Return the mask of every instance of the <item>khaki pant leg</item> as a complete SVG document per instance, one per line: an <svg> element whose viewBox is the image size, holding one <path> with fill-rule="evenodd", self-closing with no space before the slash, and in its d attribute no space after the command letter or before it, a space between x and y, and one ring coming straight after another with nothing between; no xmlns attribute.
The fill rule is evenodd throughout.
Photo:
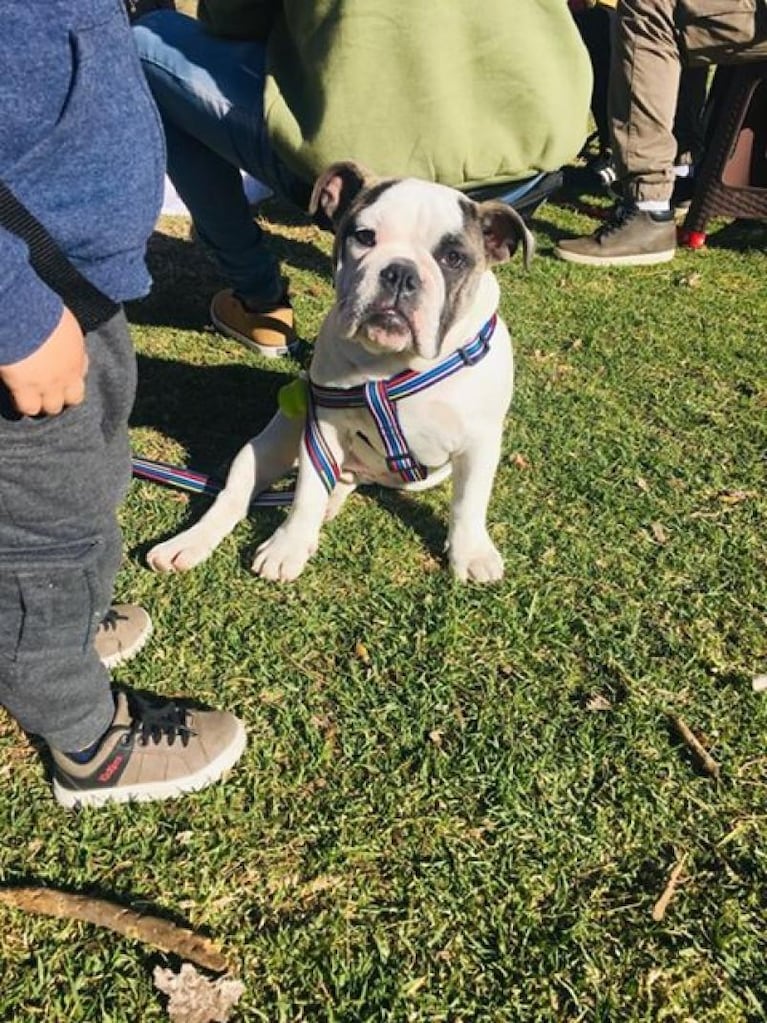
<svg viewBox="0 0 767 1023"><path fill-rule="evenodd" d="M675 0L621 0L618 6L612 52L610 87L610 114L613 150L619 178L624 181L626 196L633 200L670 200L675 177L673 169L677 146L673 130L681 70L681 58L674 22Z"/></svg>

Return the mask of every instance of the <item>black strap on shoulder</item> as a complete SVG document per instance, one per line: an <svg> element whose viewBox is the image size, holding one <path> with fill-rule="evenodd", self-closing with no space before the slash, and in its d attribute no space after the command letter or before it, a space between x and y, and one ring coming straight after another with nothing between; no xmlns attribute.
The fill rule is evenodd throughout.
<svg viewBox="0 0 767 1023"><path fill-rule="evenodd" d="M81 274L67 258L46 229L16 197L4 183L0 180L0 225L26 242L30 253L30 262L37 274L52 290L56 292L78 320L84 333L92 331L113 317L119 310L119 305L105 295Z"/></svg>

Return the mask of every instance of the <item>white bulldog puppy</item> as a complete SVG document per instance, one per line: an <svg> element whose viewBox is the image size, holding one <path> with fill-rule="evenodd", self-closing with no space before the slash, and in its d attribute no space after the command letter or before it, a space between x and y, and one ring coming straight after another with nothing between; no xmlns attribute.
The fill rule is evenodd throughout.
<svg viewBox="0 0 767 1023"><path fill-rule="evenodd" d="M336 300L320 330L307 380L306 410L290 417L279 410L267 427L236 455L223 490L199 522L148 552L148 564L157 571L184 571L202 562L246 515L252 498L299 464L294 501L284 523L257 550L252 571L269 580L295 580L317 548L322 523L333 517L357 485L371 482L391 487L422 490L452 476L453 489L447 547L451 568L459 579L486 582L501 579L504 564L488 533L485 517L500 453L503 424L513 391L513 356L507 328L498 315L499 287L490 266L509 259L521 242L526 267L534 250L533 237L514 209L497 201L477 203L449 187L414 179L375 179L353 162L333 164L314 185L311 211L330 225L335 235L333 254Z"/></svg>

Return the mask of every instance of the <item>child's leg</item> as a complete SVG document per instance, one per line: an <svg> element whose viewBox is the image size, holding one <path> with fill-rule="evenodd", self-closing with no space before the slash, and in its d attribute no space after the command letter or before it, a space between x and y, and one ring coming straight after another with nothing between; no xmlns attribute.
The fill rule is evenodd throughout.
<svg viewBox="0 0 767 1023"><path fill-rule="evenodd" d="M135 390L135 357L122 313L87 338L90 361L85 402L56 416L33 419L15 417L4 395L0 399L0 700L25 730L42 736L50 745L61 750L77 750L93 744L110 725L115 711L108 676L93 647L93 635L110 604L114 579L120 559L121 540L115 512L131 477L127 425Z"/></svg>

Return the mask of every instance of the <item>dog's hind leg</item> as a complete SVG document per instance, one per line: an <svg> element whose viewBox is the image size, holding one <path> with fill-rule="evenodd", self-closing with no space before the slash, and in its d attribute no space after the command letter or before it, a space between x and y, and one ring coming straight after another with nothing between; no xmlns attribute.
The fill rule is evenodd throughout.
<svg viewBox="0 0 767 1023"><path fill-rule="evenodd" d="M205 560L219 544L247 514L252 497L286 474L294 464L298 455L303 428L303 418L287 418L279 411L264 430L241 449L231 465L224 488L199 522L172 538L153 547L147 554L148 565L156 571L167 572L188 570Z"/></svg>

